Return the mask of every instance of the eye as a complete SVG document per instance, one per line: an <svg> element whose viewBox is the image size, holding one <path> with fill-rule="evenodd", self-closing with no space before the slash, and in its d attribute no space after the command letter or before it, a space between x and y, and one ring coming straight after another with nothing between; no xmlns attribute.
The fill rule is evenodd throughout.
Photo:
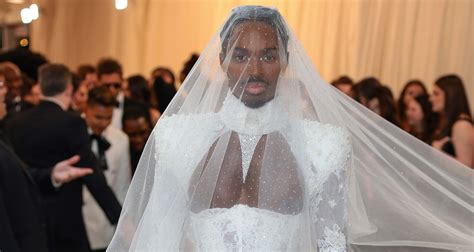
<svg viewBox="0 0 474 252"><path fill-rule="evenodd" d="M248 57L245 55L235 55L234 58L237 62L243 62L248 61Z"/></svg>
<svg viewBox="0 0 474 252"><path fill-rule="evenodd" d="M261 60L269 62L275 60L276 56L275 58L272 54L269 54L265 55L259 59Z"/></svg>

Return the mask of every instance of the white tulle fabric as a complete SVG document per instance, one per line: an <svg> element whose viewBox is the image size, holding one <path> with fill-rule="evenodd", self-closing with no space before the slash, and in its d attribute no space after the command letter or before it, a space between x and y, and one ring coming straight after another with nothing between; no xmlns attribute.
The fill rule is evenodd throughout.
<svg viewBox="0 0 474 252"><path fill-rule="evenodd" d="M168 108L158 122L145 148L126 198L117 230L108 251L321 251L325 252L366 251L473 251L473 172L468 168L407 134L366 109L321 80L297 39L281 18L276 10L253 6L246 6L235 9L226 23L231 23L243 16L256 20L264 15L281 19L285 35L278 33L280 59L287 57L287 66L280 72L274 98L260 108L249 108L229 89L226 63L231 52L223 59L221 52L222 39L228 31L225 25L212 39ZM258 196L251 204L237 203L224 207L215 206L215 196L229 189L218 182L230 159L240 166L238 183L255 183L255 165L260 167L258 179ZM238 154L229 159L227 150L237 145ZM284 42L287 34L288 40L286 48Z"/></svg>

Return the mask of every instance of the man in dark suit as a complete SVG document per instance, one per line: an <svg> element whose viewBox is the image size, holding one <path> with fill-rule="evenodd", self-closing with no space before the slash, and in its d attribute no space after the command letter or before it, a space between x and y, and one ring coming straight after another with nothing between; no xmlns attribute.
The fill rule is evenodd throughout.
<svg viewBox="0 0 474 252"><path fill-rule="evenodd" d="M38 190L39 189L46 193L55 191L52 185L47 185L43 188L37 188L36 183L33 178L29 173L26 166L15 154L8 145L4 142L0 135L0 241L0 251L16 252L19 251L26 252L30 251L45 252L49 251L47 243L46 230L46 225L43 214L39 197ZM61 183L65 183L88 174L92 173L92 169L83 169L70 166L79 160L79 156L75 156L70 159L57 163L53 169L52 176Z"/></svg>
<svg viewBox="0 0 474 252"><path fill-rule="evenodd" d="M42 66L39 70L39 81L42 92L45 97L39 106L26 111L6 123L6 132L15 151L23 161L27 163L29 167L39 167L30 172L41 188L51 183L55 185L57 193L40 193L44 201L49 243L52 251L90 251L89 244L85 230L82 214L82 184L86 185L101 207L111 223L116 224L120 214L121 207L113 193L107 184L101 170L96 168L97 162L90 148L90 140L84 120L78 116L66 112L70 104L72 92L71 74L66 66L54 64ZM74 155L79 155L81 159L77 165L81 167L90 167L94 168L94 173L83 178L63 185L52 176L52 167L59 161L64 160Z"/></svg>

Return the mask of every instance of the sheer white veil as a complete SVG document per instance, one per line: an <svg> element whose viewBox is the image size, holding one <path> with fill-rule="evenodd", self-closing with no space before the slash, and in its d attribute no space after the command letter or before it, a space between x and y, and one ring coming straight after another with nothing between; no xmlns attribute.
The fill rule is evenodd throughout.
<svg viewBox="0 0 474 252"><path fill-rule="evenodd" d="M346 225L348 249L355 251L394 251L398 248L409 249L423 248L456 251L472 251L474 246L473 228L474 222L473 170L411 136L367 109L322 80L296 37L275 9L255 6L243 6L233 10L225 24L214 36L152 132L141 158L126 198L116 232L108 251L131 251L155 247L146 245L156 243L164 250L187 250L190 241L185 241L189 216L213 207L213 196L220 188L217 181L229 145L233 144L233 134L225 128L245 134L247 129L267 137L263 145L260 181L273 181L291 186L288 167L304 165L305 160L318 153L303 154L302 146L312 146L305 137L292 145L288 139L289 125L300 122L329 125L335 130L342 129L349 134L350 144L334 142L346 157L345 146L351 148L345 178L338 182L345 184L346 192L343 208L347 211ZM310 205L310 187L301 185L297 194L283 211L269 203L274 188L260 184L258 202L252 202L254 206L288 215L301 214L303 220L298 228L299 248L304 251L316 249ZM236 55L239 46L235 37L245 39L246 33L233 33L238 25L247 22L265 22L269 17L272 21L273 36L277 38L278 47L269 55ZM278 71L278 80L268 79L271 73L255 79L253 75L232 77L229 61L238 60L243 67L240 71L246 71L251 64L270 64L274 60L278 60L278 68L263 71ZM246 99L243 89L251 82L265 82L271 90L274 82L274 96L267 97L264 105L258 104L261 100ZM305 172L296 169L295 176L305 182ZM248 113L243 115L240 106L247 107ZM240 84L228 85L235 77ZM253 92L259 92L260 83L255 85ZM277 163L265 161L281 157ZM257 124L248 118L256 118ZM288 144L282 143L282 139L288 140Z"/></svg>

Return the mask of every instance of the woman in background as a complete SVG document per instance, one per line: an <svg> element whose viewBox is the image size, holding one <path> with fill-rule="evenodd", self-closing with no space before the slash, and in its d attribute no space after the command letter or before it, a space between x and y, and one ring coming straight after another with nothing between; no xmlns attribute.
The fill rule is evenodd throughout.
<svg viewBox="0 0 474 252"><path fill-rule="evenodd" d="M404 114L406 115L406 121L410 129L409 133L427 144L431 145L433 135L437 125L437 115L432 110L432 105L429 99L429 95L423 94L410 99L407 108Z"/></svg>
<svg viewBox="0 0 474 252"><path fill-rule="evenodd" d="M420 95L428 95L427 90L424 84L419 80L409 80L405 85L401 92L397 103L398 113L398 119L401 128L408 132L411 132L410 126L407 120L407 107L411 99L412 99Z"/></svg>
<svg viewBox="0 0 474 252"><path fill-rule="evenodd" d="M461 78L456 75L447 75L439 78L435 83L433 93L430 98L433 105L433 111L439 113L440 117L440 122L435 132L435 137L432 146L443 151L452 156L462 163L474 169L474 131L472 123L472 116L464 86Z"/></svg>

